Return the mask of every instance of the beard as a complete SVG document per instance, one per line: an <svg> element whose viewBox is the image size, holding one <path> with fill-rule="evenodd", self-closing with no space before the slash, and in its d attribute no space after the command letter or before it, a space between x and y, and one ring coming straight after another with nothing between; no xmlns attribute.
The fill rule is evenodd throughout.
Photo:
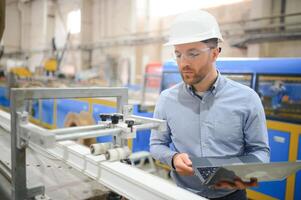
<svg viewBox="0 0 301 200"><path fill-rule="evenodd" d="M207 75L208 74L204 75L199 72L190 71L189 73L184 73L182 70L181 75L181 76L184 82L189 85L195 85L201 82L202 82L202 81Z"/></svg>

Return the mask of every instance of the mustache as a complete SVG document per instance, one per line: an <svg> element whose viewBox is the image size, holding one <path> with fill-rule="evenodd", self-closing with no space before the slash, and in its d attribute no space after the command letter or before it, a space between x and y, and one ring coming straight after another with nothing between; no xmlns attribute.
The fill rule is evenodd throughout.
<svg viewBox="0 0 301 200"><path fill-rule="evenodd" d="M184 72L186 71L193 72L195 71L191 68L187 66L181 69L183 70L180 71Z"/></svg>

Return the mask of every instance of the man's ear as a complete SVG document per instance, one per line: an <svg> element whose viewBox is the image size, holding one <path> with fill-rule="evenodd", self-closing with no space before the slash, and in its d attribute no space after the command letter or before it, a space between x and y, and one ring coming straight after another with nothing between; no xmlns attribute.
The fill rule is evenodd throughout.
<svg viewBox="0 0 301 200"><path fill-rule="evenodd" d="M218 47L218 48L213 49L212 53L212 57L211 57L213 62L215 62L218 57L219 54L221 50L222 49Z"/></svg>

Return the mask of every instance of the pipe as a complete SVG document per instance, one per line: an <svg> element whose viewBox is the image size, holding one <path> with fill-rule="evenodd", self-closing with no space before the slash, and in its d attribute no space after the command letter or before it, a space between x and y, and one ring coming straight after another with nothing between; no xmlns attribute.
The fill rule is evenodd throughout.
<svg viewBox="0 0 301 200"><path fill-rule="evenodd" d="M121 128L113 128L111 129L99 130L87 132L73 133L61 135L56 135L56 141L71 140L77 139L80 138L89 138L101 136L110 135L114 135L118 134L123 131L122 130Z"/></svg>
<svg viewBox="0 0 301 200"><path fill-rule="evenodd" d="M77 132L90 131L94 131L103 129L107 127L107 125L102 125L102 124L100 125L95 125L83 126L71 127L63 128L52 130L50 132L56 135L60 135L64 134Z"/></svg>
<svg viewBox="0 0 301 200"><path fill-rule="evenodd" d="M137 131L139 130L143 130L148 129L158 128L159 124L155 123L145 123L147 124L135 125L134 125L133 129Z"/></svg>

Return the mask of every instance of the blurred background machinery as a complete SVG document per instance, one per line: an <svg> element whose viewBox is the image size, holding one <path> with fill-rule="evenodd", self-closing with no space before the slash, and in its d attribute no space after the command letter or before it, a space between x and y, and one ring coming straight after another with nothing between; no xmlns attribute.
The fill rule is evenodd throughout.
<svg viewBox="0 0 301 200"><path fill-rule="evenodd" d="M129 91L129 103L133 105L133 114L145 117L152 117L155 103L161 91L181 81L176 64L172 57L173 51L172 47L163 47L171 21L178 13L193 9L205 9L212 13L219 22L225 42L221 44L222 50L217 66L221 73L234 80L249 86L257 92L261 99L266 113L271 149L271 162L301 159L301 21L301 0L295 0L188 0L184 1L178 0L73 0L69 1L59 0L45 0L41 1L27 0L1 0L0 18L5 15L5 30L0 45L0 108L9 112L11 88L45 87L52 88L93 87L97 86L114 87L125 86ZM48 99L35 99L28 102L26 106L30 114L29 118L31 122L49 130L73 126L94 125L100 120L99 113L117 113L117 101L111 98L74 98L60 99L50 98ZM300 172L295 176L291 176L286 180L277 182L261 183L260 187L248 189L248 198L253 199L301 199L301 176ZM149 152L149 130L139 130L135 138L129 140L127 144L131 152ZM83 144L112 142L112 136L102 136L86 140L79 140ZM162 169L159 176L168 178L169 168L156 161L157 172ZM0 23L0 30L4 28L4 23Z"/></svg>

